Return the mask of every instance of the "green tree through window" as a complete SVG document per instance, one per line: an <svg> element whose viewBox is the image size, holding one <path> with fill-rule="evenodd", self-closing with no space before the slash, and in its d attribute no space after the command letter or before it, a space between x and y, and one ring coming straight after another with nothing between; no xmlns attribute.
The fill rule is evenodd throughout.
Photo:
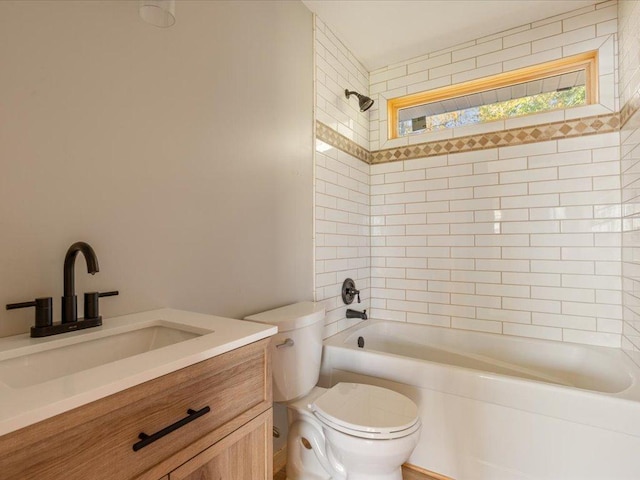
<svg viewBox="0 0 640 480"><path fill-rule="evenodd" d="M453 128L527 115L537 113L541 113L557 109L562 109L585 105L587 101L585 84L565 89L538 94L450 112L411 119L399 122L399 135L402 136L414 133L430 132L446 128Z"/></svg>

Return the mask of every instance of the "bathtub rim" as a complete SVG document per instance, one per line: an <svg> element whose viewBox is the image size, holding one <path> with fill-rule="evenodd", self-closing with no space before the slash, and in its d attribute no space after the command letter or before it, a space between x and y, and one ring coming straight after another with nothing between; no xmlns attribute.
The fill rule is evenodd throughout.
<svg viewBox="0 0 640 480"><path fill-rule="evenodd" d="M542 377L554 377L553 373L531 371L531 367L520 365L516 362L512 363L514 370L521 370L526 374L541 377L538 379L482 370L482 369L444 363L452 368L457 368L513 378L520 378L526 381L538 381L544 384L550 384L592 392L615 395L624 398L637 398L623 395L640 381L640 369L622 349L558 341L459 329L408 322L399 322L388 320L372 319L371 321L361 322L335 335L324 340L323 344L328 344L350 348L356 348L347 344L347 338L356 336L360 330L367 330L377 326L383 327L394 325L399 325L422 329L446 335L461 335L475 337L479 340L488 338L490 342L511 342L521 344L532 344L532 350L538 350L548 346L555 350L559 350L563 355L567 349L584 352L593 359L604 359L611 364L621 366L619 373L625 386L614 389L604 386L599 389L567 384L560 381L543 380ZM506 363L510 367L510 360L489 356L482 361L488 362L495 361L497 365ZM387 355L411 358L430 363L443 363L389 352L379 352ZM456 350L446 346L441 348L434 344L433 346L443 352L459 354ZM481 353L470 352L468 358L473 361L474 357L485 356ZM379 351L368 349L366 351Z"/></svg>
<svg viewBox="0 0 640 480"><path fill-rule="evenodd" d="M360 323L324 340L321 377L325 383L331 383L331 373L333 369L349 371L413 386L556 418L633 435L640 436L640 369L621 349L574 344L578 346L611 354L621 361L632 377L631 385L623 391L615 393L606 393L482 371L380 352L363 350L345 345L343 339L372 323L397 323L393 321L375 319ZM537 343L561 343L548 340L530 339L522 337L511 337ZM408 374L418 363L422 369L422 375ZM429 328L442 328L428 325L412 324Z"/></svg>

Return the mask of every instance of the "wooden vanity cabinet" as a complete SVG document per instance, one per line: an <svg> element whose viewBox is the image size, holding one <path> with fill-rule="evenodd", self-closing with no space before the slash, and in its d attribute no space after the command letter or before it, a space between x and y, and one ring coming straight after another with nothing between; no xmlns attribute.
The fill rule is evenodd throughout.
<svg viewBox="0 0 640 480"><path fill-rule="evenodd" d="M216 480L220 479L239 480L271 480L273 476L270 458L272 457L270 447L271 443L272 423L271 412L266 412L207 449L169 474L168 480Z"/></svg>
<svg viewBox="0 0 640 480"><path fill-rule="evenodd" d="M112 395L33 425L0 437L0 470L2 478L26 480L46 478L52 480L169 480L180 479L271 480L272 474L272 403L269 339L264 339ZM151 435L204 410L209 410L135 452L132 446L140 441L140 433Z"/></svg>

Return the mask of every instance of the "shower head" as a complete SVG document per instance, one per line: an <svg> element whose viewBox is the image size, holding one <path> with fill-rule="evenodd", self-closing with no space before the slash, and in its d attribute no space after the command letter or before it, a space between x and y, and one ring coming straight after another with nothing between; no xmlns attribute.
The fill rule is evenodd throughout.
<svg viewBox="0 0 640 480"><path fill-rule="evenodd" d="M345 95L348 100L351 94L358 96L360 111L363 112L367 111L375 102L369 97L360 94L354 91L350 91L347 89L345 89Z"/></svg>

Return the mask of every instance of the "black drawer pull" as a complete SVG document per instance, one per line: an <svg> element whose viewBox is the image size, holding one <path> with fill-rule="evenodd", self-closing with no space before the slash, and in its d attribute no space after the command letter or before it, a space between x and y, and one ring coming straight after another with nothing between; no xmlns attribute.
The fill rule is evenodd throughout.
<svg viewBox="0 0 640 480"><path fill-rule="evenodd" d="M139 441L133 445L133 450L137 451L147 446L166 435L178 429L202 416L210 411L210 407L207 406L197 411L189 408L187 412L188 416L174 423L151 435L148 435L143 432L138 435Z"/></svg>

